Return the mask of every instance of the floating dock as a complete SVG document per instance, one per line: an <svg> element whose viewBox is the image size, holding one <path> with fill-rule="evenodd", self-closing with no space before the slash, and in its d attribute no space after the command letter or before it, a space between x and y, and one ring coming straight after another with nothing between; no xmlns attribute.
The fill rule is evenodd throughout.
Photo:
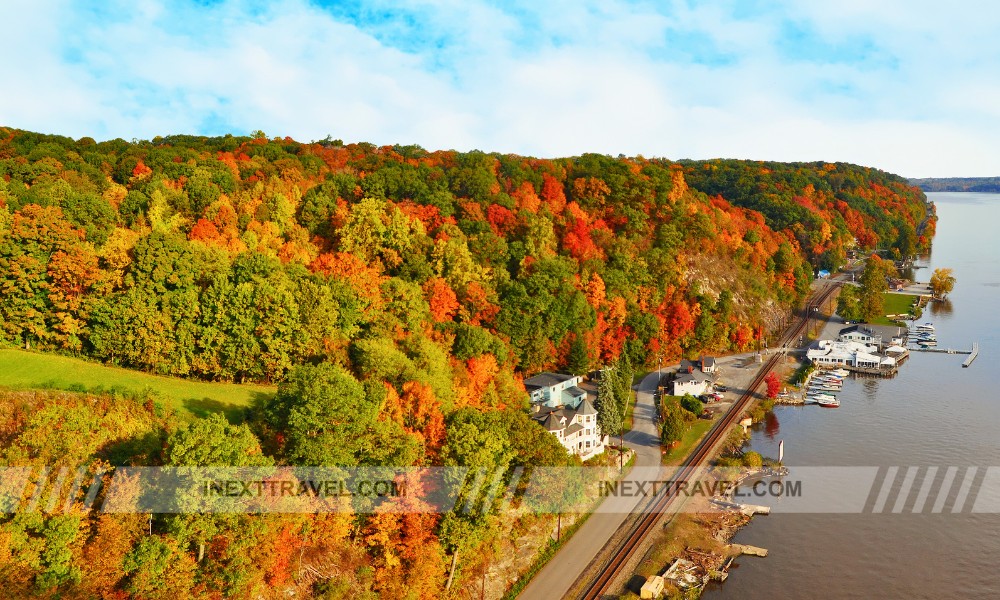
<svg viewBox="0 0 1000 600"><path fill-rule="evenodd" d="M974 342L972 346L972 350L970 354L967 359L963 363L963 368L968 368L977 357L979 352L979 347L978 342Z"/></svg>

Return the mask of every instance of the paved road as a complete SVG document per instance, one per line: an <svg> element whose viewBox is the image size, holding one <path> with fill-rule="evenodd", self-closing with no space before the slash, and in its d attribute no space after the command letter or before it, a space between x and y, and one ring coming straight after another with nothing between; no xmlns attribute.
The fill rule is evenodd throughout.
<svg viewBox="0 0 1000 600"><path fill-rule="evenodd" d="M619 528L624 520L642 498L627 498L611 496L607 498L573 536L535 577L518 598L524 600L550 600L563 597L590 562ZM624 435L624 442L637 454L633 469L626 475L625 480L646 481L660 469L660 446L656 423L654 396L658 374L654 371L642 380L636 390L637 401L634 411L633 429Z"/></svg>

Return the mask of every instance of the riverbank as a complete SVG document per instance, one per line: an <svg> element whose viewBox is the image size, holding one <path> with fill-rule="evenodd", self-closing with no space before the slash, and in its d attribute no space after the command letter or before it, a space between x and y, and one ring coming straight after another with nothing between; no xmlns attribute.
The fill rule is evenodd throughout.
<svg viewBox="0 0 1000 600"><path fill-rule="evenodd" d="M686 499L683 506L663 527L649 545L649 549L634 571L623 598L638 598L644 581L667 573L672 565L683 565L685 577L665 582L667 594L680 594L687 598L699 596L710 579L721 581L726 579L728 566L735 557L744 554L745 547L730 544L733 537L752 521L758 507L747 507L731 502L719 502L718 498L710 496L695 496ZM777 369L779 377L787 386L804 371L802 364L805 349L812 340L824 337L830 332L844 326L843 320L832 313L837 298L835 293L820 309L816 322L811 324L798 349L778 350L786 354L786 358ZM745 362L740 368L752 374L758 363L754 360ZM718 464L726 448L719 446L712 457L713 464ZM757 399L747 410L746 414L751 415L764 397L758 394ZM739 481L756 474L748 471ZM786 398L790 403L793 397L790 393Z"/></svg>

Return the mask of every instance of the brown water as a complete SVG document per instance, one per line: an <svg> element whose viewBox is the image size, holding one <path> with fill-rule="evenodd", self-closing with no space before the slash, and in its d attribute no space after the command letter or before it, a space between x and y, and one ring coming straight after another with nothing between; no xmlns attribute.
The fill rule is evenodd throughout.
<svg viewBox="0 0 1000 600"><path fill-rule="evenodd" d="M916 279L927 281L934 267L952 267L958 282L949 303L926 312L922 321L932 321L937 328L938 348L969 349L973 341L980 342L980 356L969 369L960 368L964 355L914 353L895 378L846 381L838 410L827 410L816 407L779 407L766 425L753 433L751 446L766 456L777 456L778 440L785 441L785 460L794 479L795 466L879 466L884 474L890 466L939 467L939 481L947 467L960 467L959 480L967 467L980 467L963 513L950 513L959 487L956 483L942 514L932 514L930 501L920 515L911 513L912 498L902 514L775 514L759 517L738 533L734 541L769 548L768 558L739 558L726 584L712 586L703 596L706 600L800 598L1000 598L1000 514L972 514L971 509L985 466L1000 466L1000 221L1000 194L938 193L927 196L937 204L939 219L932 255L918 264Z"/></svg>

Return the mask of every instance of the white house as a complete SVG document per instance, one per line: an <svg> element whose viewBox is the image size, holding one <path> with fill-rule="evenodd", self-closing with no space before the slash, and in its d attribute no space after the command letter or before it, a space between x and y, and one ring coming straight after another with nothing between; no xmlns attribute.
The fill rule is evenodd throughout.
<svg viewBox="0 0 1000 600"><path fill-rule="evenodd" d="M901 345L903 342L903 337L902 328L867 324L859 324L841 329L838 336L838 341L849 342L856 342L879 347L894 345Z"/></svg>
<svg viewBox="0 0 1000 600"><path fill-rule="evenodd" d="M674 378L671 384L671 394L675 396L681 396L687 394L699 396L707 392L711 388L713 380L709 375L696 371L692 373L678 373Z"/></svg>
<svg viewBox="0 0 1000 600"><path fill-rule="evenodd" d="M578 455L583 461L603 452L608 441L608 436L601 436L598 431L597 420L597 411L585 397L575 409L568 406L556 409L547 409L543 403L535 404L533 408L535 412L533 418L554 435L570 453Z"/></svg>
<svg viewBox="0 0 1000 600"><path fill-rule="evenodd" d="M586 392L577 386L582 380L581 376L559 373L544 372L524 380L525 387L531 398L531 404L542 404L551 408L568 405L575 409L585 399Z"/></svg>
<svg viewBox="0 0 1000 600"><path fill-rule="evenodd" d="M877 345L881 343L881 336L877 335L863 326L859 325L854 325L840 330L838 340L842 342L855 342L868 345Z"/></svg>
<svg viewBox="0 0 1000 600"><path fill-rule="evenodd" d="M665 386L661 383L661 391L667 391L670 395L679 396L687 394L699 396L711 390L714 380L714 375L717 371L717 366L713 357L703 357L699 362L690 361L685 359L681 361L677 372L670 376Z"/></svg>

